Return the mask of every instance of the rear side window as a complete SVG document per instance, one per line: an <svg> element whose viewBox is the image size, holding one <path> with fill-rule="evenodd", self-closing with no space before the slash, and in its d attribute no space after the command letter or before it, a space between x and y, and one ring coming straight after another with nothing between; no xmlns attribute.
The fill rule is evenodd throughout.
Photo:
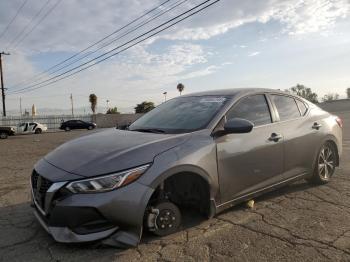
<svg viewBox="0 0 350 262"><path fill-rule="evenodd" d="M299 109L294 98L286 96L278 95L271 95L273 101L276 107L279 114L280 120L281 121L283 121L297 118L301 116Z"/></svg>
<svg viewBox="0 0 350 262"><path fill-rule="evenodd" d="M254 123L255 126L258 126L267 124L272 123L270 111L266 99L264 95L254 95L242 99L235 105L233 107L228 113L226 117L229 119L236 118L240 118L248 120Z"/></svg>
<svg viewBox="0 0 350 262"><path fill-rule="evenodd" d="M307 106L301 101L297 99L296 100L297 104L299 108L301 114L303 117L306 113L307 111Z"/></svg>

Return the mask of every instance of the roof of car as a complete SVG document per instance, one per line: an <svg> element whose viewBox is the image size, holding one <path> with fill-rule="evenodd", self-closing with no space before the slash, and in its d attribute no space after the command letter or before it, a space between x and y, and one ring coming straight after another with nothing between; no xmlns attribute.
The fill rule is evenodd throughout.
<svg viewBox="0 0 350 262"><path fill-rule="evenodd" d="M213 90L201 92L193 93L185 95L183 96L201 96L210 95L229 96L243 95L245 94L262 92L263 93L271 93L271 92L275 93L288 94L287 92L276 89L256 88L233 88L231 89L225 89Z"/></svg>

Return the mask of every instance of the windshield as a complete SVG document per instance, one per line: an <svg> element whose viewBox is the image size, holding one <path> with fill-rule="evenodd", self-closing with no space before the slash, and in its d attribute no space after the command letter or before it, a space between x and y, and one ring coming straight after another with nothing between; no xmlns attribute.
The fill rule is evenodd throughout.
<svg viewBox="0 0 350 262"><path fill-rule="evenodd" d="M194 96L192 97L179 97L168 101L160 105L133 123L129 128L129 130L134 131L165 133L175 133L190 132L206 128L209 123L224 105L228 99L228 97L222 96Z"/></svg>

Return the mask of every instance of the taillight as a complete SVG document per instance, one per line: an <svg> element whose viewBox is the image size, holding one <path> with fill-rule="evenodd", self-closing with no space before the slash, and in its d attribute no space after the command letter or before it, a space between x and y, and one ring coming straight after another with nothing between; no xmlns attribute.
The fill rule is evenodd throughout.
<svg viewBox="0 0 350 262"><path fill-rule="evenodd" d="M335 119L338 125L342 128L343 126L343 122L341 118L337 117L335 118L337 119Z"/></svg>

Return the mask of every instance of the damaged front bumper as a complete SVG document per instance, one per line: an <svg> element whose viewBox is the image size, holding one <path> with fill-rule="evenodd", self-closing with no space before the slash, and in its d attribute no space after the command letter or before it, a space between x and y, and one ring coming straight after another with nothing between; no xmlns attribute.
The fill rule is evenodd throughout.
<svg viewBox="0 0 350 262"><path fill-rule="evenodd" d="M118 226L101 232L92 233L88 234L78 234L73 231L67 227L61 227L49 226L44 220L40 214L39 214L35 209L34 214L36 218L44 229L58 242L65 243L75 243L90 242L106 238L107 237L114 233L118 230Z"/></svg>
<svg viewBox="0 0 350 262"><path fill-rule="evenodd" d="M68 182L63 181L57 182L46 182L50 180L45 174L45 170L41 167L34 171L40 176L41 182L31 180L32 185L32 204L35 216L44 229L58 242L67 243L74 243L91 242L101 240L105 244L120 247L136 246L140 241L142 233L143 216L149 200L154 190L135 181L135 182L119 189L107 192L90 194L71 194L65 188ZM48 189L36 188L37 184L46 185ZM41 192L45 191L44 196Z"/></svg>

